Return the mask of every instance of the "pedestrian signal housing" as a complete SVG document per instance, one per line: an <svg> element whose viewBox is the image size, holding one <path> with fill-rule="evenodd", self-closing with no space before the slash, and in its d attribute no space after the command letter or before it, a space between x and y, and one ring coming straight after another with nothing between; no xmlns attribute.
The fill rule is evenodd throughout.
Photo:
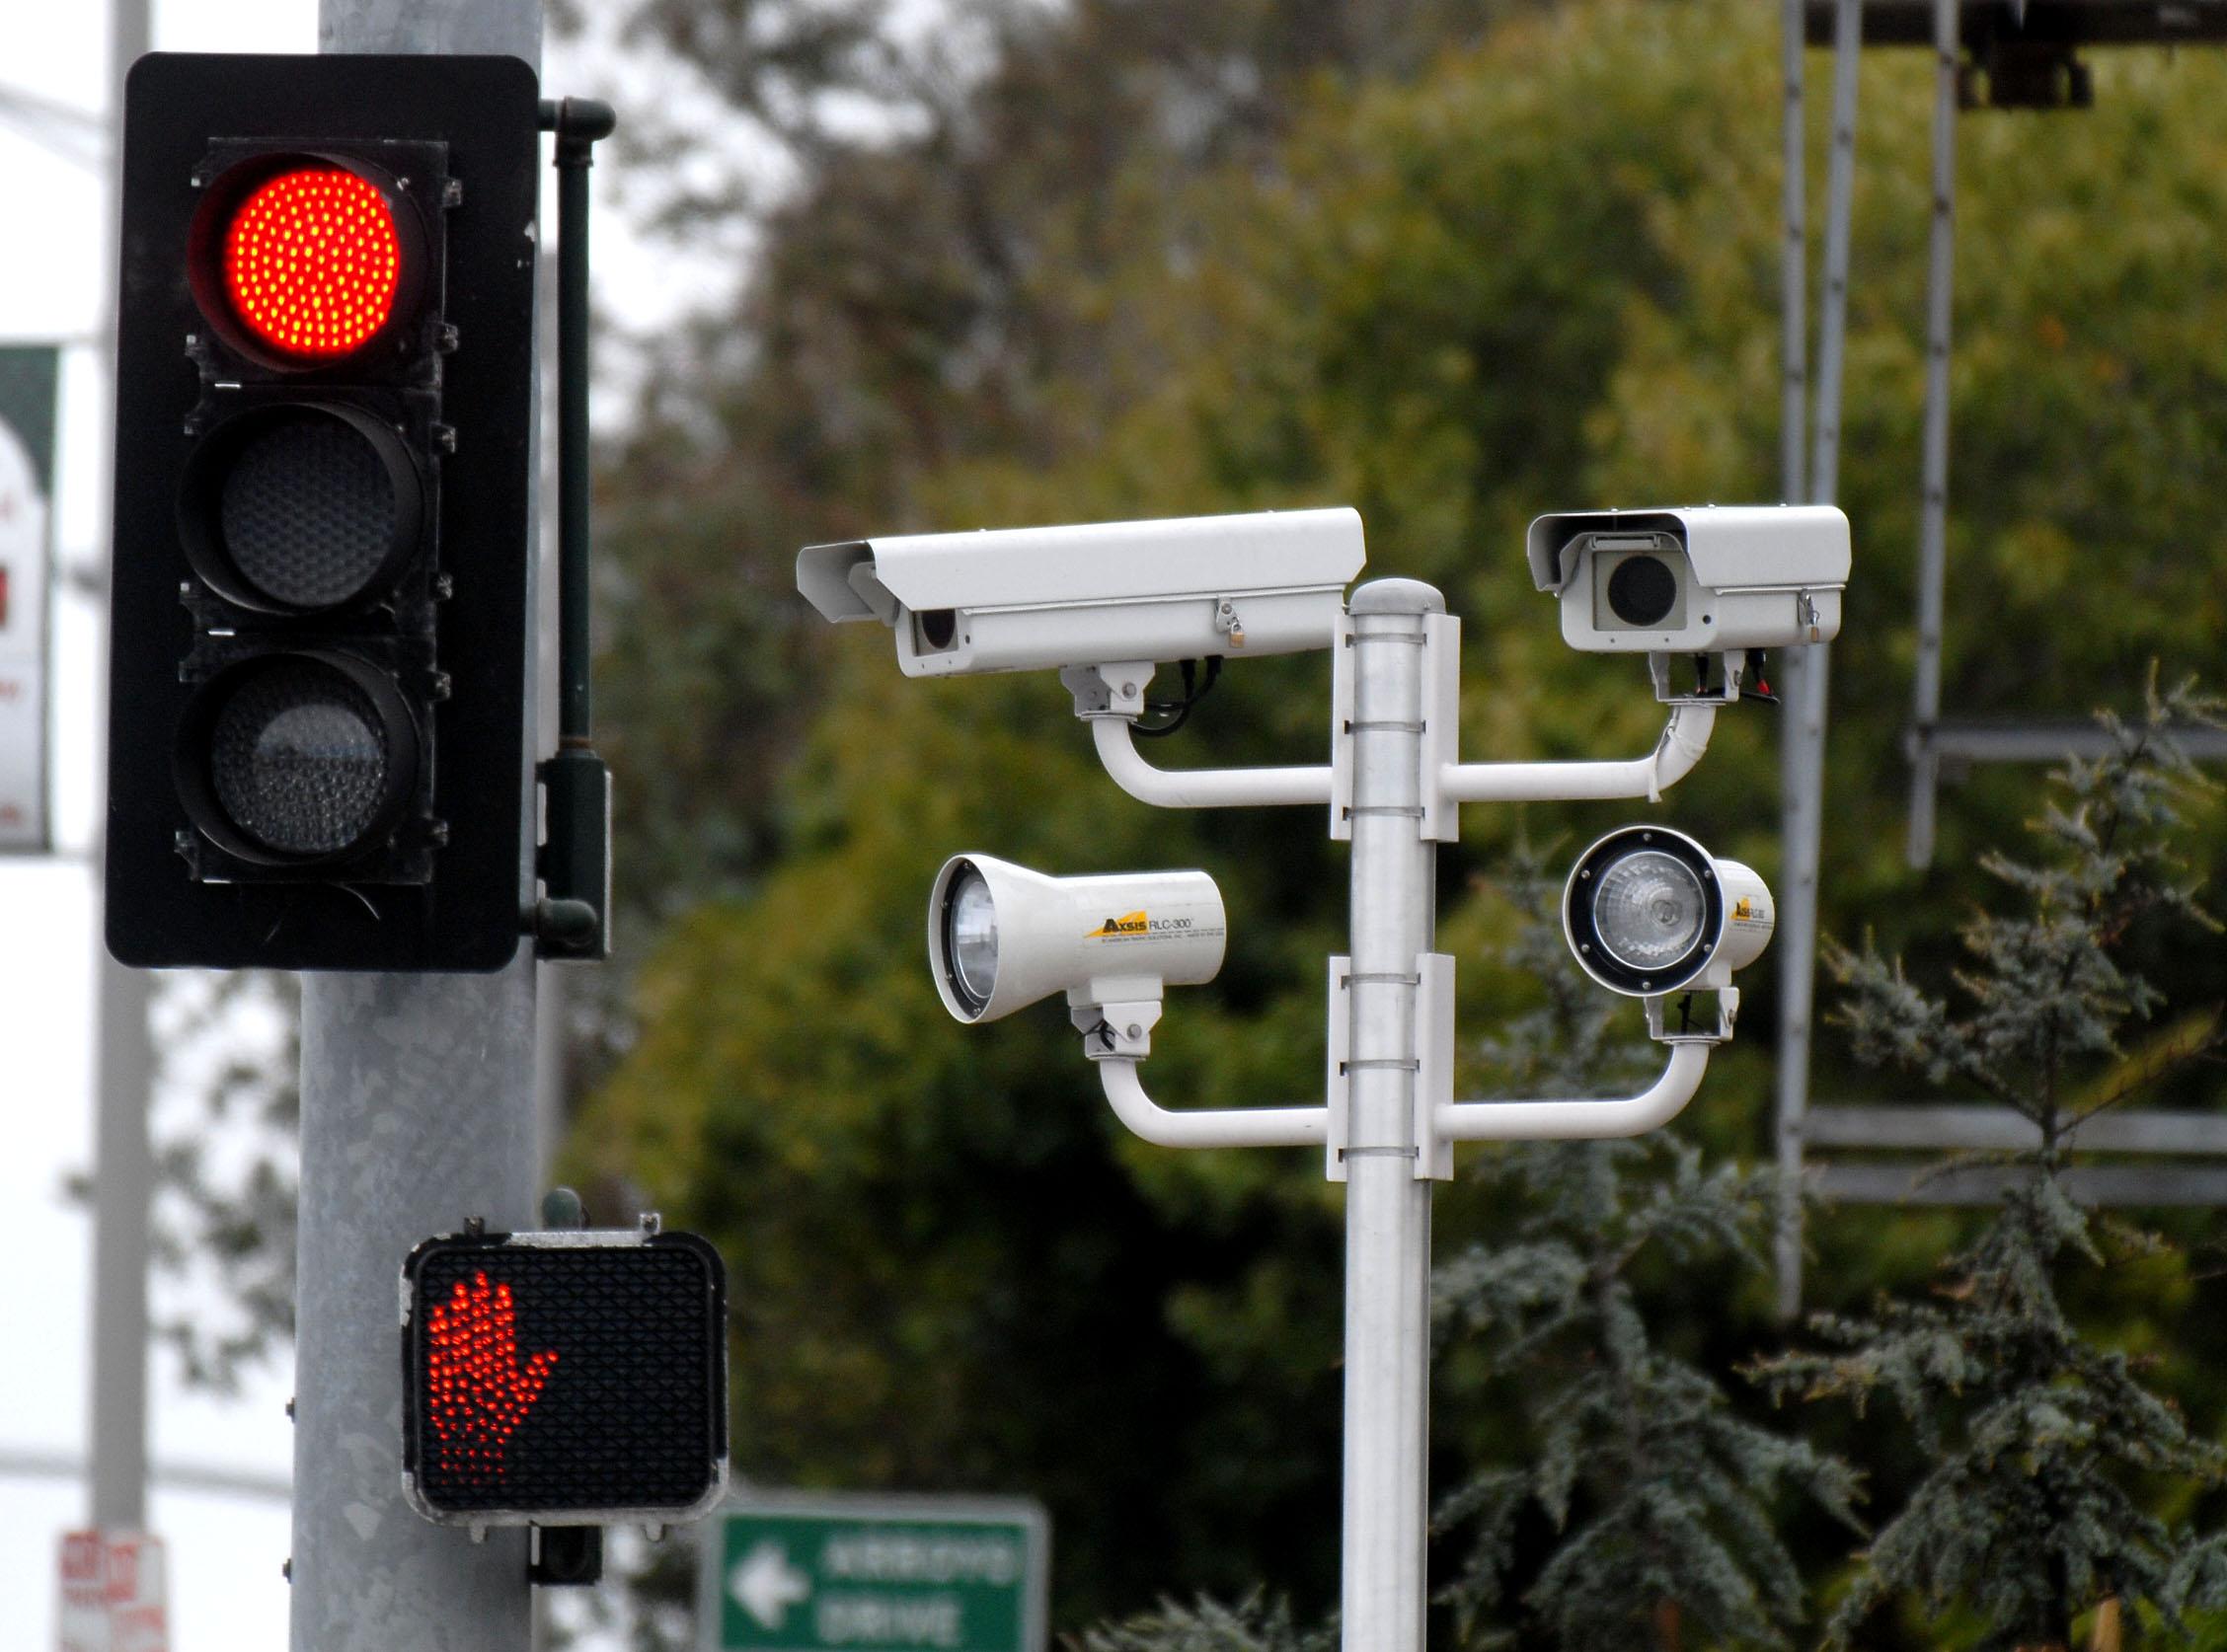
<svg viewBox="0 0 2227 1652"><path fill-rule="evenodd" d="M501 1235L462 1235L430 1239L414 1250L403 1270L404 1487L408 1501L426 1519L452 1525L667 1523L698 1518L720 1502L727 1473L726 1273L715 1247L694 1234L562 1230Z"/></svg>

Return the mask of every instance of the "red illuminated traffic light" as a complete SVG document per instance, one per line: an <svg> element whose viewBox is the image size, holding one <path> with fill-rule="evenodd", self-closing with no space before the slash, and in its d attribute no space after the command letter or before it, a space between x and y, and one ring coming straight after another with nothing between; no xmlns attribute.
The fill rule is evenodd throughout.
<svg viewBox="0 0 2227 1652"><path fill-rule="evenodd" d="M719 1502L727 1476L725 1272L715 1248L694 1234L567 1231L459 1236L429 1240L414 1251L404 1268L404 1476L406 1495L424 1517L447 1524L574 1526L634 1522L665 1524L698 1517Z"/></svg>
<svg viewBox="0 0 2227 1652"><path fill-rule="evenodd" d="M107 919L110 949L127 964L370 970L492 970L515 955L524 906L526 620L539 100L532 70L513 57L147 55L126 82L114 556Z"/></svg>

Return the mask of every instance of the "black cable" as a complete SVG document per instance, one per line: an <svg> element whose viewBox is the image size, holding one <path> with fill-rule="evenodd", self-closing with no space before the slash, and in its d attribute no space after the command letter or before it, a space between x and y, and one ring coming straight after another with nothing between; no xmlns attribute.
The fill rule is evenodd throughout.
<svg viewBox="0 0 2227 1652"><path fill-rule="evenodd" d="M1223 662L1221 656L1208 656L1202 681L1197 669L1197 660L1188 659L1179 662L1186 690L1181 701L1147 701L1145 711L1166 715L1169 720L1149 725L1141 721L1132 724L1132 732L1139 737L1163 737L1178 731L1187 720L1192 708L1210 692L1218 679Z"/></svg>
<svg viewBox="0 0 2227 1652"><path fill-rule="evenodd" d="M1764 677L1765 654L1763 649L1748 649L1745 658L1745 672L1748 686L1743 685L1739 697L1742 701L1777 706L1781 704L1780 697L1773 693Z"/></svg>

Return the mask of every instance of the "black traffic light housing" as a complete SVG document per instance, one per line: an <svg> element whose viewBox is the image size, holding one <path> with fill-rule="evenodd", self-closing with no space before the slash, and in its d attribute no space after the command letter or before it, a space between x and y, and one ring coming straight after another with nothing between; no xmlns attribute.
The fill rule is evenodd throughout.
<svg viewBox="0 0 2227 1652"><path fill-rule="evenodd" d="M448 1525L574 1527L635 1522L662 1526L710 1513L724 1494L727 1469L726 1284L717 1249L697 1235L658 1232L652 1217L638 1230L558 1230L510 1234L466 1233L427 1240L413 1251L402 1269L403 1475L406 1498L426 1519Z"/></svg>
<svg viewBox="0 0 2227 1652"><path fill-rule="evenodd" d="M107 922L110 950L127 964L370 970L487 970L514 956L525 910L527 616L539 94L531 68L513 57L151 55L126 82L112 639Z"/></svg>

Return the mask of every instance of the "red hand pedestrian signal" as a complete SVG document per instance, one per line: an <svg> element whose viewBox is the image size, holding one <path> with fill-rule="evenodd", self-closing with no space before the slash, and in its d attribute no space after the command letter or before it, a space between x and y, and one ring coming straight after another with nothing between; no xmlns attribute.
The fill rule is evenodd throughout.
<svg viewBox="0 0 2227 1652"><path fill-rule="evenodd" d="M477 1271L469 1284L458 1279L446 1304L433 1306L426 1318L428 1340L426 1415L437 1443L440 1471L476 1488L499 1484L505 1473L505 1444L531 1410L559 1357L554 1349L533 1354L522 1367L518 1362L513 1295L507 1282L491 1286L487 1273Z"/></svg>

